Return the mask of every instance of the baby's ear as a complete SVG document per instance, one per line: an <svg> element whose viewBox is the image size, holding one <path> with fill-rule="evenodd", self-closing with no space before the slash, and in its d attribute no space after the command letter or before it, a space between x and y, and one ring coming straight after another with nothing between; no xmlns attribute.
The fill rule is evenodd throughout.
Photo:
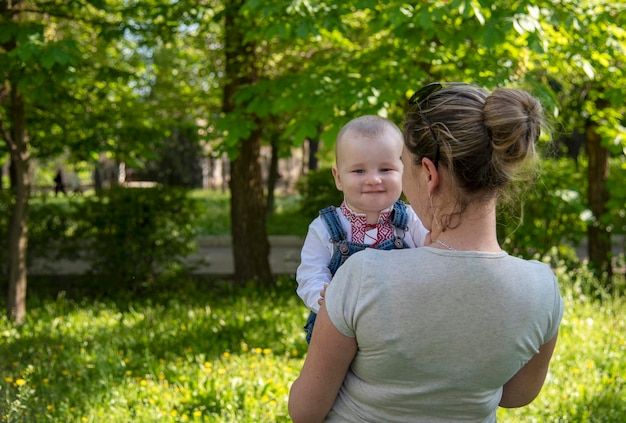
<svg viewBox="0 0 626 423"><path fill-rule="evenodd" d="M333 166L332 169L332 174L334 178L336 187L339 191L342 191L342 188L340 174L336 166Z"/></svg>

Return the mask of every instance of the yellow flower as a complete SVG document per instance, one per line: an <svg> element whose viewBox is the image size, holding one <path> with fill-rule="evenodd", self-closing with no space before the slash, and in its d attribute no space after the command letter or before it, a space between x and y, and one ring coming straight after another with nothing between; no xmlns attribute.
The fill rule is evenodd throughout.
<svg viewBox="0 0 626 423"><path fill-rule="evenodd" d="M265 348L264 350L263 348L263 354L267 355L271 353L271 350L269 348Z"/></svg>
<svg viewBox="0 0 626 423"><path fill-rule="evenodd" d="M196 417L201 417L202 415L202 411L197 410L193 412L193 416Z"/></svg>
<svg viewBox="0 0 626 423"><path fill-rule="evenodd" d="M230 353L228 352L224 352L223 355L224 358L228 358L230 357Z"/></svg>
<svg viewBox="0 0 626 423"><path fill-rule="evenodd" d="M148 382L144 379L143 378L140 382L140 385L145 387L146 386L148 385Z"/></svg>
<svg viewBox="0 0 626 423"><path fill-rule="evenodd" d="M5 380L5 382L9 383L13 382L13 378L11 377L6 377Z"/></svg>
<svg viewBox="0 0 626 423"><path fill-rule="evenodd" d="M20 378L15 381L15 385L18 386L22 386L26 384L26 380Z"/></svg>

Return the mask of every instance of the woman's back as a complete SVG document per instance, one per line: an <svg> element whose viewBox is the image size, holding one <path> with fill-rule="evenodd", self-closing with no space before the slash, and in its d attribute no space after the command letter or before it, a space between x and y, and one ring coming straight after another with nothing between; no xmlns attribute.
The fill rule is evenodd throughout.
<svg viewBox="0 0 626 423"><path fill-rule="evenodd" d="M562 311L562 305L556 282L549 267L537 262L520 260L506 254L440 250L436 248L420 248L405 251L383 252L366 251L349 260L330 285L326 308L335 327L346 336L356 336L359 348L330 416L347 413L344 418L353 422L359 416L368 421L406 421L406 415L416 416L414 421L492 420L500 399L502 386L538 351L540 346L555 336ZM405 269L417 269L414 273L407 273Z"/></svg>

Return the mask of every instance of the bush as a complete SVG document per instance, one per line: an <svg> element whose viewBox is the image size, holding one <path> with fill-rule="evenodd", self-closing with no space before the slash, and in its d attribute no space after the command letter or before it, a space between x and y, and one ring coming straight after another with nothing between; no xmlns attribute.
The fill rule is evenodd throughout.
<svg viewBox="0 0 626 423"><path fill-rule="evenodd" d="M158 275L168 276L175 272L184 270L183 258L196 250L195 240L197 232L195 221L199 213L199 203L188 196L186 190L160 187L156 188L122 188L118 187L105 191L102 196L88 198L77 209L81 224L73 237L84 243L83 249L92 265L91 273L94 279L101 282L103 288L114 289L136 289L153 283Z"/></svg>
<svg viewBox="0 0 626 423"><path fill-rule="evenodd" d="M586 225L583 218L586 209L584 196L586 183L584 172L576 168L575 163L569 159L551 160L547 159L542 162L542 173L538 181L532 187L522 186L515 187L510 199L498 209L498 236L503 248L511 253L528 258L538 255L542 257L556 253L562 258L568 260L570 265L576 268L578 259L574 249L586 235Z"/></svg>

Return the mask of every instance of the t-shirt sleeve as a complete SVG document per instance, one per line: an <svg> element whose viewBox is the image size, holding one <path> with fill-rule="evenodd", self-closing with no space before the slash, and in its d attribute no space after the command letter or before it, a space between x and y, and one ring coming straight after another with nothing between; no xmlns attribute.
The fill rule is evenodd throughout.
<svg viewBox="0 0 626 423"><path fill-rule="evenodd" d="M545 344L556 336L564 313L564 303L561 295L559 289L557 277L553 277L553 292L554 304L551 317L548 328L544 336L543 343Z"/></svg>

